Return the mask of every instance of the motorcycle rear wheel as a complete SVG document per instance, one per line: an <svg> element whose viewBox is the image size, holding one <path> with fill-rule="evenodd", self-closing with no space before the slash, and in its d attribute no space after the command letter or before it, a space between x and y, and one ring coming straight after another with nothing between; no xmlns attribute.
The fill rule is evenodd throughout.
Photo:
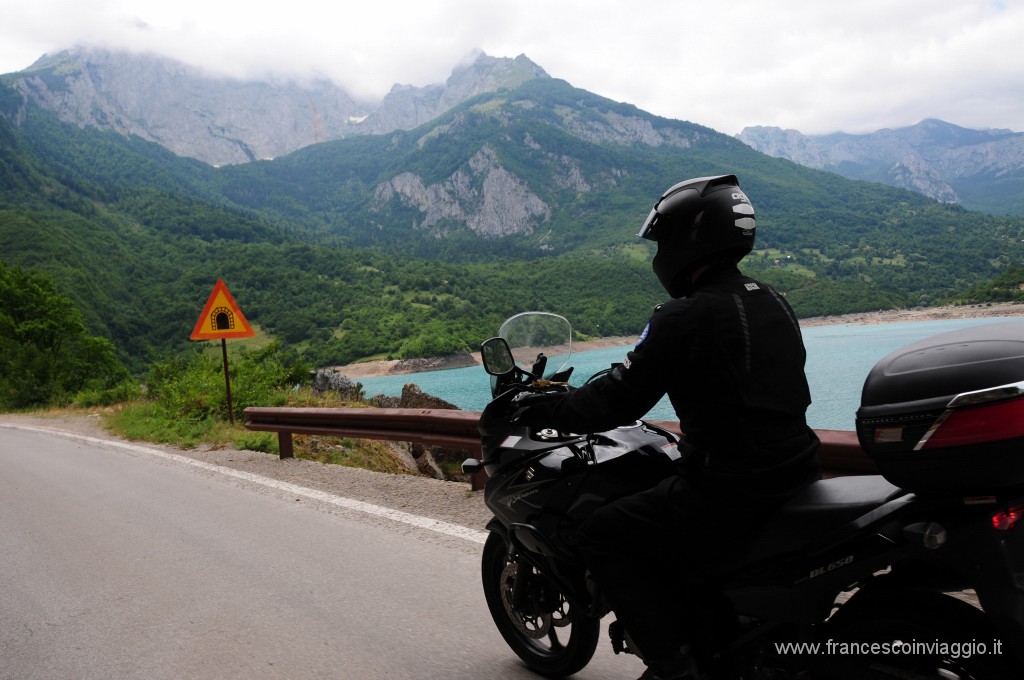
<svg viewBox="0 0 1024 680"><path fill-rule="evenodd" d="M557 590L552 581L510 551L504 537L493 531L485 543L482 560L482 576L484 592L488 607L496 626L508 645L532 670L545 676L560 677L576 673L587 665L595 652L600 633L600 621L587 616L585 609ZM517 578L526 582L525 592L519 593L518 602L512 601Z"/></svg>
<svg viewBox="0 0 1024 680"><path fill-rule="evenodd" d="M942 680L1004 680L1021 676L1009 650L1002 646L995 631L982 611L956 598L936 593L893 593L875 594L858 602L856 597L838 611L826 626L827 636L840 654L843 650L864 651L873 642L882 653L872 655L859 653L849 655L842 659L844 666L865 669L862 677L923 678Z"/></svg>

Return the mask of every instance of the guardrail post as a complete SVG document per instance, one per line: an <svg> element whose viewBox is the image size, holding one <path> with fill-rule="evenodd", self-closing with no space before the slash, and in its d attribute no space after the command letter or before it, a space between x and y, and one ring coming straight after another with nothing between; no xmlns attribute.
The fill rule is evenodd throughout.
<svg viewBox="0 0 1024 680"><path fill-rule="evenodd" d="M278 431L279 457L281 460L294 458L294 454L292 434L290 431Z"/></svg>

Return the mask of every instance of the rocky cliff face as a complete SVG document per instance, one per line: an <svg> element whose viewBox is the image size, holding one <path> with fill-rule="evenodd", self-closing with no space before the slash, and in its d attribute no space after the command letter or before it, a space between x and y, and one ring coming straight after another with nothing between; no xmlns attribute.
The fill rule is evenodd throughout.
<svg viewBox="0 0 1024 680"><path fill-rule="evenodd" d="M969 203L969 191L980 183L992 184L1024 175L1024 134L1007 130L970 130L937 120L925 120L914 126L862 135L837 134L808 137L795 130L784 130L774 127L748 127L736 137L757 150L772 156L791 160L805 166L832 171L850 178L878 181L918 192L940 201L952 203ZM1013 184L1012 191L1019 191L1019 184Z"/></svg>
<svg viewBox="0 0 1024 680"><path fill-rule="evenodd" d="M418 229L433 229L443 237L445 225L464 224L478 235L493 237L515 234L529 234L533 232L533 224L549 219L551 211L548 205L532 192L524 182L500 165L492 147L484 146L467 164L441 183L426 185L419 176L408 172L398 174L375 191L375 202L378 210L386 210L390 201L397 200L404 206L416 208L423 218L413 226Z"/></svg>
<svg viewBox="0 0 1024 680"><path fill-rule="evenodd" d="M275 157L316 142L337 138L350 132L356 122L366 116L369 110L331 82L319 81L302 84L296 82L258 83L213 76L189 66L158 57L92 50L75 50L44 58L16 76L16 86L26 99L55 112L66 122L112 130L156 142L180 155L196 158L212 165L225 165Z"/></svg>
<svg viewBox="0 0 1024 680"><path fill-rule="evenodd" d="M4 77L13 80L25 99L58 114L62 120L83 126L111 129L158 143L180 155L196 158L212 165L236 164L284 155L302 147L355 134L382 133L397 129L410 129L428 121L469 98L485 92L514 87L531 78L547 77L543 70L524 56L501 60L480 53L472 63L455 70L445 84L423 87L397 86L377 107L355 100L341 88L328 81L245 81L211 75L195 68L161 57L91 49L74 49L43 58L27 70Z"/></svg>

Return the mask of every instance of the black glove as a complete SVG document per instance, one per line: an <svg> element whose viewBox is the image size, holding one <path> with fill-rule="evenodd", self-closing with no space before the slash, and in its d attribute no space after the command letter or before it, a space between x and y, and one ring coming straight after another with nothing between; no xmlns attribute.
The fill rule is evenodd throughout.
<svg viewBox="0 0 1024 680"><path fill-rule="evenodd" d="M523 392L512 399L511 406L514 410L509 420L514 424L523 425L533 428L542 428L549 425L551 420L552 407L558 402L565 397L566 392Z"/></svg>

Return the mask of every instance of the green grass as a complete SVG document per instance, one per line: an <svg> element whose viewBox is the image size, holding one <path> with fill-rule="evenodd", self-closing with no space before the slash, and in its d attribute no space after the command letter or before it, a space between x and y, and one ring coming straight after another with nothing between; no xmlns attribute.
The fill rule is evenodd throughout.
<svg viewBox="0 0 1024 680"><path fill-rule="evenodd" d="M183 448L195 448L201 444L224 445L232 440L226 431L231 425L211 417L198 420L178 417L156 402L148 401L136 401L104 416L104 426L115 433L127 439L174 445Z"/></svg>
<svg viewBox="0 0 1024 680"><path fill-rule="evenodd" d="M220 416L198 419L182 418L157 402L139 399L108 410L102 415L104 427L118 436L131 440L165 444L186 449L194 449L202 446L213 449L231 448L261 452L275 455L279 454L277 433L249 431L238 419L233 425ZM293 437L294 455L299 458L393 474L412 474L394 450L384 442L343 437L303 436ZM283 406L336 407L366 406L361 402L347 401L331 395L317 396L309 390L289 390L274 394L273 404Z"/></svg>
<svg viewBox="0 0 1024 680"><path fill-rule="evenodd" d="M171 445L179 448L236 449L279 454L277 433L248 431L244 426L244 409L248 406L305 407L369 407L358 388L345 395L335 392L318 394L309 387L297 386L309 380L308 368L301 360L288 363L289 357L275 342L256 349L242 349L231 356L234 422L229 417L225 396L222 361L208 348L155 360L150 366L145 379L145 388L133 379L106 391L86 390L77 395L67 409L56 408L39 411L41 415L52 416L54 411L72 414L100 415L107 430L125 439ZM390 445L377 441L334 437L294 436L294 452L296 457L396 474L411 472Z"/></svg>
<svg viewBox="0 0 1024 680"><path fill-rule="evenodd" d="M651 253L648 247L642 244L630 244L620 246L617 250L617 254L624 259L643 263L648 262L651 258Z"/></svg>

